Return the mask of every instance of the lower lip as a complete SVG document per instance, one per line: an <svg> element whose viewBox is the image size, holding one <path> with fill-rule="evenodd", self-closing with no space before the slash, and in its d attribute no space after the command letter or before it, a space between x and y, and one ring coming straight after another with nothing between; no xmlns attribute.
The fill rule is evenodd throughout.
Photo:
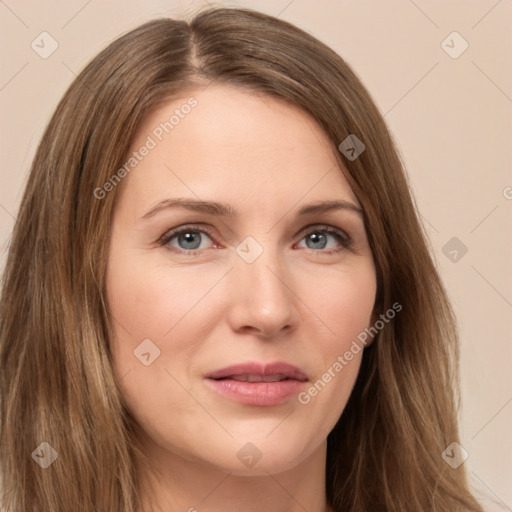
<svg viewBox="0 0 512 512"><path fill-rule="evenodd" d="M229 379L217 380L208 378L205 379L208 386L221 395L244 404L259 406L271 406L278 405L284 402L292 396L298 394L305 383L294 379L289 379L276 382L242 382Z"/></svg>

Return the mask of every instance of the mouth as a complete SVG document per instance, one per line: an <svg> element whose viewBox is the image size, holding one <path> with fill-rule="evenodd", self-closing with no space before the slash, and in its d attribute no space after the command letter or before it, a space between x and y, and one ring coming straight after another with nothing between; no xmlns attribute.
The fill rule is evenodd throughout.
<svg viewBox="0 0 512 512"><path fill-rule="evenodd" d="M242 374L240 375L234 375L226 377L219 378L214 380L232 380L240 382L279 382L285 380L290 380L290 378L284 375L280 374L270 375L248 374Z"/></svg>
<svg viewBox="0 0 512 512"><path fill-rule="evenodd" d="M281 404L300 391L308 380L307 376L297 367L281 362L264 365L259 363L249 363L231 366L214 371L205 377L205 382L209 388L226 398L248 405L259 406L273 406Z"/></svg>

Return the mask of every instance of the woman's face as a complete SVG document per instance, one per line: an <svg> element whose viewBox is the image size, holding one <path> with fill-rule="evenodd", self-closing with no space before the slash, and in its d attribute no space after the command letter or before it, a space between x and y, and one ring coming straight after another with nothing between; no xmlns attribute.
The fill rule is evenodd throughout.
<svg viewBox="0 0 512 512"><path fill-rule="evenodd" d="M267 96L259 96L229 86L211 85L168 103L149 115L140 127L132 148L136 152L120 185L113 220L107 277L108 300L116 334L112 347L116 374L128 409L147 434L152 452L218 467L236 474L267 474L288 470L325 447L325 441L345 407L360 368L362 351L350 350L358 336L371 322L376 290L376 275L359 203L341 171L326 135L312 119L295 107ZM338 208L312 208L316 204L340 201ZM171 205L178 199L189 206Z"/></svg>

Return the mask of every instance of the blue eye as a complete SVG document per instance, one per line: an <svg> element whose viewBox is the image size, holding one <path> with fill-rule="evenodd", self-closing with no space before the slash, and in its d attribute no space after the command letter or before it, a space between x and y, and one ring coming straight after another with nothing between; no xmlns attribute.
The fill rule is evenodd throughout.
<svg viewBox="0 0 512 512"><path fill-rule="evenodd" d="M201 247L202 239L205 235L211 242L213 237L212 230L204 226L195 226L191 225L172 230L164 235L159 242L161 246L166 246L180 253L191 255L197 254L201 250L209 247ZM306 232L302 239L306 241L306 248L315 252L325 254L330 254L351 247L352 241L345 232L331 227L321 227L319 226ZM327 247L329 244L329 238L334 239L334 247ZM171 243L174 239L176 243Z"/></svg>
<svg viewBox="0 0 512 512"><path fill-rule="evenodd" d="M322 250L326 249L332 249L324 252L336 252L342 249L340 249L335 247L327 248L328 240L329 237L333 238L344 248L349 248L352 242L348 235L339 230L331 228L314 228L306 233L305 236L306 244L311 241L311 245L307 246L308 249L318 249Z"/></svg>
<svg viewBox="0 0 512 512"><path fill-rule="evenodd" d="M176 249L186 252L197 250L201 244L201 236L209 232L204 226L201 229L190 226L188 227L182 228L172 231L165 235L162 241L162 245L170 245L173 247L175 246L169 242L176 238L177 244L183 244Z"/></svg>

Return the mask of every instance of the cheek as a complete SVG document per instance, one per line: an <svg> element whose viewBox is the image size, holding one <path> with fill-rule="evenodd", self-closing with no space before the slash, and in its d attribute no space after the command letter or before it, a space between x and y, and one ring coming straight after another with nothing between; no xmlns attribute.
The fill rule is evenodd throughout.
<svg viewBox="0 0 512 512"><path fill-rule="evenodd" d="M376 288L374 279L370 276L365 276L361 279L348 279L344 284L341 290L337 291L337 300L333 300L325 306L327 314L331 320L334 330L343 342L344 348L348 345L366 328L370 325L372 312L374 307Z"/></svg>
<svg viewBox="0 0 512 512"><path fill-rule="evenodd" d="M311 384L299 398L299 402L309 409L322 412L315 413L332 426L338 419L350 395L358 375L365 345L362 341L365 336L364 330L370 326L376 291L376 277L373 261L369 258L356 266L333 269L330 273L315 281L312 275L302 280L302 298L307 305L311 305L317 318L309 329L309 336L317 341L308 350L317 370Z"/></svg>
<svg viewBox="0 0 512 512"><path fill-rule="evenodd" d="M175 417L194 418L195 424L200 425L203 420L200 415L201 410L180 384L186 382L185 376L175 369L185 369L184 364L196 338L200 339L199 324L190 320L200 315L201 307L200 298L204 296L218 278L210 274L202 280L197 279L197 272L183 269L171 270L167 267L151 262L149 258L124 252L112 252L107 275L107 294L115 335L112 345L113 367L127 408L136 419L156 439L164 431L169 440L182 438L175 432ZM174 411L172 416L162 411ZM145 353L150 354L144 362Z"/></svg>
<svg viewBox="0 0 512 512"><path fill-rule="evenodd" d="M312 276L303 280L302 295L306 304L311 305L319 320L321 329L327 332L323 338L326 349L331 355L347 348L356 337L370 325L372 312L374 307L376 292L376 276L373 261L369 258L351 267L334 269L328 274L316 279Z"/></svg>
<svg viewBox="0 0 512 512"><path fill-rule="evenodd" d="M365 346L357 338L369 324L373 307L376 287L371 271L359 276L346 274L344 278L329 282L323 289L319 302L321 318L329 330L325 335L315 338L319 340L311 351L317 370L310 383L297 397L301 409L311 429L316 432L318 441L326 437L338 421L349 399L358 376Z"/></svg>
<svg viewBox="0 0 512 512"><path fill-rule="evenodd" d="M107 280L107 290L110 310L119 327L120 335L126 335L135 340L148 338L163 339L186 314L196 306L215 282L216 277L213 273L198 280L197 273L188 268L169 269L143 254L116 258L112 257Z"/></svg>
<svg viewBox="0 0 512 512"><path fill-rule="evenodd" d="M181 389L164 370L168 370L182 382L188 379L188 373L195 367L189 363L194 354L200 349L202 341L207 338L212 325L219 316L212 302L213 293L208 294L226 272L224 268L200 272L192 267L171 268L159 259L128 250L112 252L107 275L107 294L115 335L111 345L116 375L125 388L125 396L132 404L145 404L149 407L152 399L158 400L161 394L170 394L170 389L179 394ZM148 361L141 355L149 352L151 356L145 356ZM154 361L148 366L144 366L144 362ZM159 410L158 404L154 404L154 410Z"/></svg>

